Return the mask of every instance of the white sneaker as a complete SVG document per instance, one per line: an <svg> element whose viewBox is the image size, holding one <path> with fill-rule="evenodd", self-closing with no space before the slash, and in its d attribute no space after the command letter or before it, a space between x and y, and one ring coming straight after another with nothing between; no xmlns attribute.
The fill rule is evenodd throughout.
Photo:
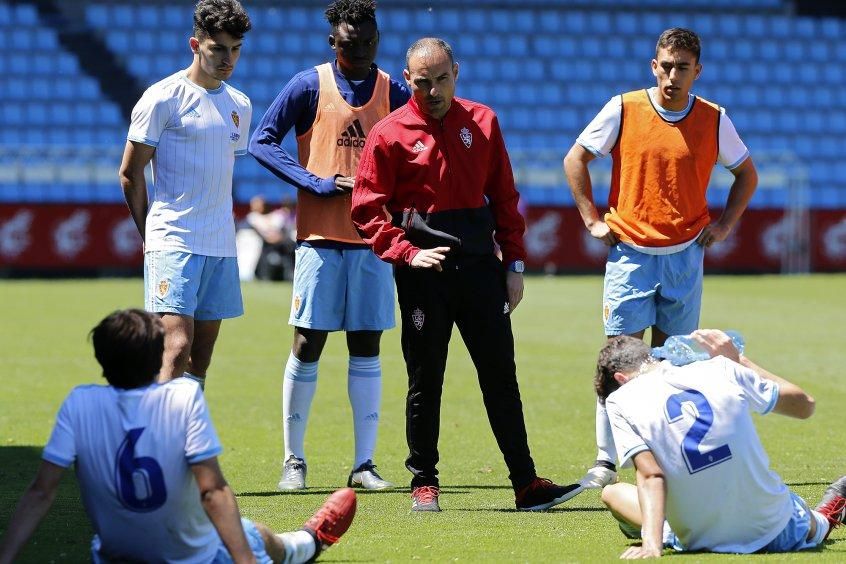
<svg viewBox="0 0 846 564"><path fill-rule="evenodd" d="M301 490L306 488L305 481L307 470L307 466L303 459L297 458L292 455L284 464L281 478L276 487L280 490Z"/></svg>
<svg viewBox="0 0 846 564"><path fill-rule="evenodd" d="M588 489L600 489L617 481L617 472L603 466L594 466L579 480L579 484Z"/></svg>
<svg viewBox="0 0 846 564"><path fill-rule="evenodd" d="M376 467L371 460L368 460L350 473L348 481L348 487L361 487L368 490L380 490L393 487L393 484L381 478L375 469Z"/></svg>

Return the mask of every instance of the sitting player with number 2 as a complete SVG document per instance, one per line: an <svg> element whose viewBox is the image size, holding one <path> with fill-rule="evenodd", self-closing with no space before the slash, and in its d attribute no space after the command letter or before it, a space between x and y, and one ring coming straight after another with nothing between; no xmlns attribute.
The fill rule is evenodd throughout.
<svg viewBox="0 0 846 564"><path fill-rule="evenodd" d="M638 485L619 483L604 487L601 497L629 538L642 538L642 545L629 547L621 558L660 557L665 546L681 550L745 553L794 551L819 546L833 528L843 523L846 512L846 482L833 484L825 502L812 511L801 497L791 492L778 475L769 469L769 462L755 428L749 411L765 414L771 412L802 419L812 416L815 400L799 387L762 369L738 353L727 334L714 330L698 330L692 335L712 358L679 367L652 358L650 348L642 340L627 336L611 337L599 354L595 386L599 400L607 407L620 464L634 463Z"/></svg>

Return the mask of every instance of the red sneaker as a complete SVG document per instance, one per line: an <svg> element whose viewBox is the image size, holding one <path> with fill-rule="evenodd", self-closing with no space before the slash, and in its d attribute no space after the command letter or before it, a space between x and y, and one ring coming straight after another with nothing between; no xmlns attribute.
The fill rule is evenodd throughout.
<svg viewBox="0 0 846 564"><path fill-rule="evenodd" d="M412 511L428 511L439 512L440 508L438 502L439 492L439 488L435 486L419 486L412 489Z"/></svg>
<svg viewBox="0 0 846 564"><path fill-rule="evenodd" d="M309 531L316 538L319 549L325 549L337 542L350 526L356 511L356 494L352 488L343 488L331 494L317 512L303 525L303 529Z"/></svg>
<svg viewBox="0 0 846 564"><path fill-rule="evenodd" d="M846 519L846 476L842 476L828 487L820 503L815 509L819 513L825 516L829 522L829 530L825 537L826 539L833 529L843 524Z"/></svg>

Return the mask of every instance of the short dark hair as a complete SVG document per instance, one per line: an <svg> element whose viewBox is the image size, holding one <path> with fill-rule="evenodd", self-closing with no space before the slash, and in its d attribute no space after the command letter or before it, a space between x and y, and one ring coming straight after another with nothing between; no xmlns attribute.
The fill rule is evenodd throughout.
<svg viewBox="0 0 846 564"><path fill-rule="evenodd" d="M600 351L597 362L596 372L594 380L594 387L600 403L604 405L606 398L621 386L614 377L615 372L630 373L638 370L652 358L651 349L643 340L624 335L610 338Z"/></svg>
<svg viewBox="0 0 846 564"><path fill-rule="evenodd" d="M251 29L252 25L249 17L239 0L199 0L196 5L194 15L194 36L201 39L225 32L235 38L240 39Z"/></svg>
<svg viewBox="0 0 846 564"><path fill-rule="evenodd" d="M455 61L452 47L443 39L432 37L424 37L414 42L408 49L406 53L406 68L408 68L411 57L419 51L428 50L434 48L439 48L448 56L450 63L454 65Z"/></svg>
<svg viewBox="0 0 846 564"><path fill-rule="evenodd" d="M656 47L656 57L660 49L665 48L672 50L685 50L695 55L697 64L700 58L701 48L700 39L696 33L690 30L683 28L671 28L664 31L659 37Z"/></svg>
<svg viewBox="0 0 846 564"><path fill-rule="evenodd" d="M342 23L351 24L359 24L363 22L371 22L376 24L376 4L375 0L335 0L326 8L325 15L327 20L334 30Z"/></svg>
<svg viewBox="0 0 846 564"><path fill-rule="evenodd" d="M89 335L94 347L95 357L103 369L103 375L112 386L124 389L138 388L152 383L161 369L164 344L165 330L159 316L139 309L126 309L113 312L92 329Z"/></svg>

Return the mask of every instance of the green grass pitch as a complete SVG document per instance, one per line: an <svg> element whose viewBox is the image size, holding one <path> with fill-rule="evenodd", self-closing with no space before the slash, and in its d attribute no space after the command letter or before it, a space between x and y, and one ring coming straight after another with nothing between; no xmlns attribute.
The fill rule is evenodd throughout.
<svg viewBox="0 0 846 564"><path fill-rule="evenodd" d="M383 415L376 461L383 476L402 486L393 491L360 494L358 516L347 536L324 556L324 561L425 561L586 562L615 560L628 544L592 490L545 514L516 513L504 466L487 423L473 367L456 330L445 383L441 433L442 514L410 514L404 423L405 376L396 329L383 338ZM352 434L346 388L346 355L342 335L331 336L321 363L319 382L306 439L309 466L308 491L283 494L275 490L281 463L281 377L293 333L287 323L291 285L254 283L244 285L246 316L223 324L206 393L225 451L220 460L245 515L279 530L297 529L331 490L345 485L352 458ZM843 419L846 389L843 325L846 314L846 275L706 277L702 326L738 329L747 337L747 354L763 366L804 386L817 400L817 413L807 422L772 416L756 419L772 465L791 487L814 505L829 482L846 471ZM59 404L73 385L102 381L85 334L110 310L142 304L141 280L84 280L76 281L1 281L2 322L0 326L0 375L0 531L5 530L12 508L34 473ZM527 277L526 297L514 315L518 370L531 448L540 475L565 483L578 479L594 456L594 400L590 379L597 349L602 343L600 277ZM91 530L78 500L76 484L69 471L53 509L21 557L22 562L77 562L87 560ZM755 560L845 561L846 533L838 529L822 549L801 554L756 556ZM687 561L739 559L732 555L673 556Z"/></svg>

